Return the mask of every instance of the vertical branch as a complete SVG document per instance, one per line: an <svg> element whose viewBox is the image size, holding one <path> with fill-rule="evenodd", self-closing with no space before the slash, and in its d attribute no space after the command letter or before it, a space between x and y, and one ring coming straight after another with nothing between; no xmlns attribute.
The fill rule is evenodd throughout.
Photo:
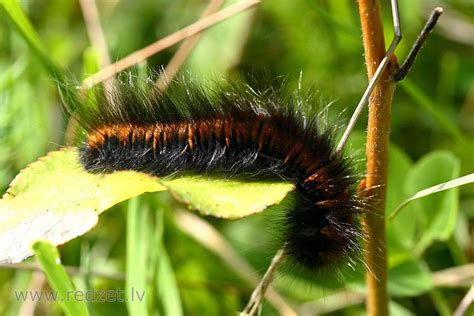
<svg viewBox="0 0 474 316"><path fill-rule="evenodd" d="M387 264L384 211L385 207L388 161L388 152L392 96L394 91L395 85L390 76L397 68L396 58L392 58L387 68L382 75L369 100L369 110L368 129L366 153L367 157L367 175L365 181L366 192L374 208L373 212L368 213L364 220L364 227L366 239L365 250L365 255L368 271L366 278L368 289L367 309L369 315L388 315L387 272ZM378 0L359 0L359 12L361 21L366 64L369 79L373 76L380 62L385 56L385 48L382 23L380 15L380 5Z"/></svg>

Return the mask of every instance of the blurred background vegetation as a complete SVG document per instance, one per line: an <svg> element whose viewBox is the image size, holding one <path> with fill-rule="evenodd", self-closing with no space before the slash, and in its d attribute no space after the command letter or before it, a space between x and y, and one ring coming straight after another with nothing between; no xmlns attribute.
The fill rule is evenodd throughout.
<svg viewBox="0 0 474 316"><path fill-rule="evenodd" d="M367 83L356 1L293 0L289 1L265 1L253 10L232 18L206 32L183 67L197 80L220 77L239 78L285 78L289 94L296 90L301 77L302 89L314 91L317 108L333 102L328 111L329 121L343 127ZM387 212L391 213L404 199L421 189L474 171L474 3L468 0L433 1L423 0L400 0L401 19L404 38L396 53L403 60L434 5L442 6L446 11L406 80L399 85L393 102L391 134L392 150L389 195ZM124 270L128 261L127 248L132 229L145 230L127 225L127 211L143 204L151 219L142 222L153 238L142 240L150 251L143 259L151 265L147 274L153 281L147 282L147 308L156 314L185 315L230 315L242 309L253 287L217 254L191 236L175 216L175 209L185 209L165 192L143 197L137 202L123 203L103 214L97 228L59 248L64 265L80 267L83 274L73 277L79 289L113 289L126 287ZM389 223L390 280L391 308L395 315L448 315L452 313L468 289L468 282L443 283L441 271L473 262L474 189L471 185L435 196L405 209L397 224ZM54 80L2 10L0 24L0 184L3 193L17 173L29 163L51 151L64 146L68 121ZM137 1L97 0L100 17L111 59L117 60L197 20L207 5L206 1L187 1L143 0ZM79 80L91 74L97 55L92 48L78 1L27 0L20 3L47 49L50 58ZM344 282L335 285L311 280L290 271L281 273L274 286L299 313L309 315L327 311L337 315L363 315L363 273L355 273ZM271 259L272 251L265 246L272 237L268 227L279 208L275 207L260 214L236 221L205 218L256 271L263 272ZM0 315L15 315L27 305L14 299L14 290L47 286L29 272L0 268ZM92 315L130 312L138 316L143 309L120 303L88 303ZM178 46L174 46L150 58L140 69L159 71L172 57ZM349 150L355 158L363 156L365 120L361 119ZM42 302L35 307L35 315L58 315L62 312L57 304ZM387 43L391 40L392 31L389 1L382 1ZM263 315L278 313L271 304L265 303ZM258 88L265 87L267 81L259 81ZM437 215L438 223L429 222Z"/></svg>

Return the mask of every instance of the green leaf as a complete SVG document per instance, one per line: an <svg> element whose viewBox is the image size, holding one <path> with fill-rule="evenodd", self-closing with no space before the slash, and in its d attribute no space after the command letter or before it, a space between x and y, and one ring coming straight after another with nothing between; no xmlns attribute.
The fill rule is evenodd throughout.
<svg viewBox="0 0 474 316"><path fill-rule="evenodd" d="M415 252L420 253L435 240L447 240L451 235L454 229L456 222L458 209L459 197L458 188L449 190L427 196L414 202L421 209L417 214L422 234L418 242L417 247ZM460 164L457 158L449 152L441 151L437 151L429 154L422 158L410 171L407 175L405 188L410 196L425 188L445 182L458 177L460 172Z"/></svg>
<svg viewBox="0 0 474 316"><path fill-rule="evenodd" d="M388 285L389 293L394 296L416 296L426 292L433 288L433 280L430 272L423 262L414 260L409 260L390 269L389 272L389 278Z"/></svg>
<svg viewBox="0 0 474 316"><path fill-rule="evenodd" d="M45 239L55 245L62 244L78 236L82 235L95 226L98 220L98 214L122 201L143 193L165 190L153 177L128 171L117 172L112 174L96 175L88 173L79 165L77 150L73 148L68 148L60 151L53 152L28 166L13 180L7 192L0 201L0 262L7 262L12 263L19 262L31 255L30 244L39 239Z"/></svg>
<svg viewBox="0 0 474 316"><path fill-rule="evenodd" d="M166 315L174 315L178 316L183 314L182 306L177 282L176 280L174 271L168 254L163 244L158 245L160 254L158 272L157 285L159 290L159 294L161 298L161 302Z"/></svg>
<svg viewBox="0 0 474 316"><path fill-rule="evenodd" d="M146 294L147 282L147 269L149 254L151 232L150 221L150 212L147 206L140 202L138 197L129 201L127 217L126 274L126 281L127 305L130 316L138 316L148 314L147 309L147 298Z"/></svg>
<svg viewBox="0 0 474 316"><path fill-rule="evenodd" d="M188 204L190 208L198 210L202 214L225 218L240 218L260 212L272 205L280 203L293 188L292 184L285 182L270 182L260 181L244 182L236 180L221 178L212 178L200 175L189 175L184 177L168 180L163 179L161 183L170 190L175 197L184 203Z"/></svg>
<svg viewBox="0 0 474 316"><path fill-rule="evenodd" d="M192 208L200 210L204 214L228 218L238 218L262 211L269 206L280 202L294 186L290 183L248 182L226 179L218 179L194 175L162 180L145 174L131 171L124 171L99 175L86 172L78 162L78 154L76 148L69 148L59 151L53 152L27 167L15 178L0 204L0 262L19 262L31 255L30 244L39 239L45 239L57 246L87 232L96 224L100 213L120 202L143 193L161 191L169 188L174 195Z"/></svg>
<svg viewBox="0 0 474 316"><path fill-rule="evenodd" d="M38 241L33 244L33 248L38 262L45 274L51 287L58 298L57 300L62 307L66 315L76 316L89 315L85 302L84 292L76 291L60 260L59 254L56 248L47 241Z"/></svg>
<svg viewBox="0 0 474 316"><path fill-rule="evenodd" d="M413 220L414 208L412 208L394 220L387 223L387 237L389 252L389 262L391 266L395 265L406 260L411 256L411 252L415 241L415 235L416 221ZM408 196L404 189L404 185L406 176L413 164L406 154L402 150L391 144L389 151L390 156L389 163L386 208L386 214L398 205Z"/></svg>

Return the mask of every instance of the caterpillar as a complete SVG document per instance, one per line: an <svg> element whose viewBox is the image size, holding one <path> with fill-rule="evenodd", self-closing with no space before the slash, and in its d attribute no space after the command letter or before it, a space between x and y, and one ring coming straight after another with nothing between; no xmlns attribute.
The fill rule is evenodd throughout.
<svg viewBox="0 0 474 316"><path fill-rule="evenodd" d="M133 170L156 176L178 175L187 172L218 174L238 177L249 180L266 178L289 181L295 185L293 206L284 211L283 245L285 256L298 265L311 270L317 270L342 261L359 249L360 230L356 221L362 209L362 203L355 193L355 180L348 160L334 152L334 131L318 123L317 114L307 108L308 99L285 97L281 88L268 88L261 92L243 84L221 84L212 89L176 82L170 92L163 93L153 90L147 94L136 87L121 84L99 102L98 106L82 111L79 116L87 136L80 149L80 162L87 171L98 173L125 170Z"/></svg>

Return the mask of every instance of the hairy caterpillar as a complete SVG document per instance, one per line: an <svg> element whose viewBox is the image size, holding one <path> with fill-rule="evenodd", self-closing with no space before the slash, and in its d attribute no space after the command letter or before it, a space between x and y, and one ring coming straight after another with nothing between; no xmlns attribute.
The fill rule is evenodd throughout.
<svg viewBox="0 0 474 316"><path fill-rule="evenodd" d="M162 176L190 171L201 173L217 173L249 179L269 178L282 179L295 183L295 203L285 212L283 237L285 254L294 262L312 270L316 270L338 262L360 248L358 244L360 234L356 217L361 211L362 202L354 193L355 178L351 172L348 160L335 153L333 135L330 129L319 126L315 114L310 111L304 111L300 101L283 96L279 89L269 89L260 92L244 85L221 85L213 90L183 84L178 82L170 92L162 93L156 91L146 94L138 88L122 86L102 100L96 108L82 111L79 116L87 134L86 140L80 148L80 160L85 169L92 172L112 172L116 170L134 170L158 176Z"/></svg>

